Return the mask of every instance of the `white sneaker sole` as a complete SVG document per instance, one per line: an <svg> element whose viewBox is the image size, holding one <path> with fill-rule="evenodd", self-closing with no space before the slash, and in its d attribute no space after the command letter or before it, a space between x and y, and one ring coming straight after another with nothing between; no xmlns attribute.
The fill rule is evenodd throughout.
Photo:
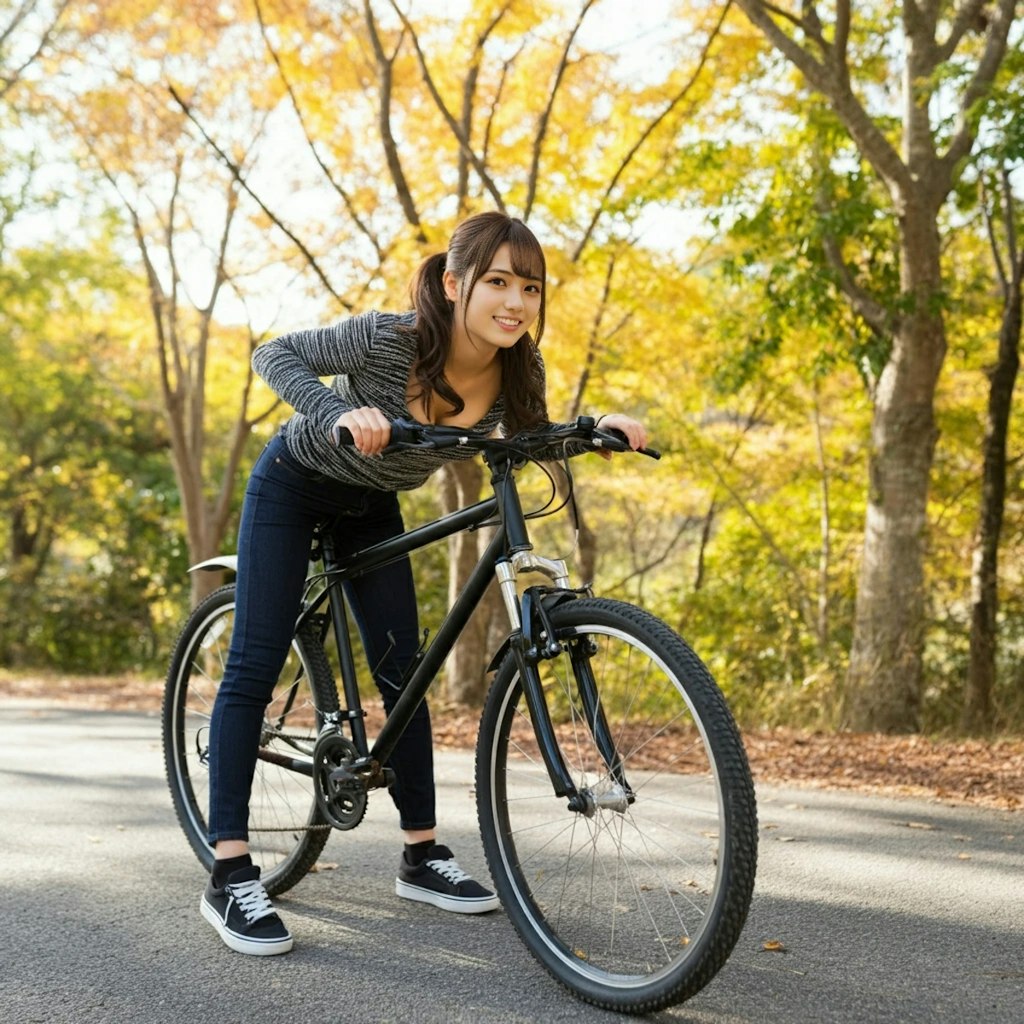
<svg viewBox="0 0 1024 1024"><path fill-rule="evenodd" d="M201 898L200 907L202 915L207 922L213 926L227 946L237 952L250 955L265 956L282 954L290 951L293 947L293 939L290 935L284 939L256 939L237 935L229 930L214 909L206 902L205 898Z"/></svg>
<svg viewBox="0 0 1024 1024"><path fill-rule="evenodd" d="M466 914L479 914L493 911L499 909L500 901L496 895L476 898L461 898L449 896L409 884L398 878L395 884L395 891L397 896L419 902L426 903L447 911Z"/></svg>

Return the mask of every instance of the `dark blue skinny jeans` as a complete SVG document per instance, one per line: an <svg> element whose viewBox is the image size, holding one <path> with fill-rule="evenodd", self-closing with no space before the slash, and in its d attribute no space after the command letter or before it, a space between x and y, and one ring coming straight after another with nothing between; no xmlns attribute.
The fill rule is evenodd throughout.
<svg viewBox="0 0 1024 1024"><path fill-rule="evenodd" d="M253 468L246 491L238 539L237 592L233 636L223 681L216 698L210 725L210 777L209 840L248 839L248 807L264 713L289 650L309 563L314 526L331 518L337 552L342 555L404 532L397 494L339 482L302 467L289 453L281 434L268 444ZM418 647L418 617L410 562L407 558L345 583L347 599L388 712L399 697L401 680ZM402 830L430 829L436 825L431 727L427 704L423 702L388 762L397 775L391 794L399 811Z"/></svg>

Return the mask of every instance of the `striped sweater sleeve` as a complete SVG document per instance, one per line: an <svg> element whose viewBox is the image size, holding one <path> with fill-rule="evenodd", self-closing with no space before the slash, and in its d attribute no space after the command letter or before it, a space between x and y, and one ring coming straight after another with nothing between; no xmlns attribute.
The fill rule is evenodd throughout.
<svg viewBox="0 0 1024 1024"><path fill-rule="evenodd" d="M256 348L252 357L253 369L279 397L326 433L340 416L351 408L335 390L323 381L322 377L358 372L365 367L372 348L376 327L376 313L371 311L327 326L285 334Z"/></svg>

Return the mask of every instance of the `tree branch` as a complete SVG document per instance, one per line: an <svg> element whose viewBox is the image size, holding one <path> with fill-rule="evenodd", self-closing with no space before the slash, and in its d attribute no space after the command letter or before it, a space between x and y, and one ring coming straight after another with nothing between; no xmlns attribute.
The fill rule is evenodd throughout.
<svg viewBox="0 0 1024 1024"><path fill-rule="evenodd" d="M477 37L473 55L463 84L462 109L460 124L462 137L471 141L472 133L473 112L483 52L488 39L511 8L513 0L507 0ZM460 214L465 211L468 191L469 159L460 145L459 156L457 194ZM491 116L488 120L488 137L493 113L493 107Z"/></svg>
<svg viewBox="0 0 1024 1024"><path fill-rule="evenodd" d="M966 0L957 12L948 36L944 42L937 42L937 47L935 53L937 62L943 62L949 59L957 48L968 30L977 26L983 9L990 0Z"/></svg>
<svg viewBox="0 0 1024 1024"><path fill-rule="evenodd" d="M859 284L853 270L843 257L840 243L831 232L826 231L821 238L827 262L836 272L841 290L847 297L853 309L868 325L878 337L887 338L891 336L893 325L891 315L885 306L874 298L869 291ZM815 199L815 204L824 224L829 212L829 197L823 192L823 185L818 189ZM827 162L821 154L822 163Z"/></svg>
<svg viewBox="0 0 1024 1024"><path fill-rule="evenodd" d="M994 265L1004 298L1009 290L1009 278L1003 258L1003 254L996 235L995 224L995 219L990 198L983 173L979 178L979 188L982 212Z"/></svg>
<svg viewBox="0 0 1024 1024"><path fill-rule="evenodd" d="M845 75L848 69L847 58L851 20L850 0L837 0L836 21L834 35L834 45L833 49L835 66L843 70L847 83L849 75Z"/></svg>
<svg viewBox="0 0 1024 1024"><path fill-rule="evenodd" d="M959 107L956 131L940 163L945 173L945 179L951 182L955 167L971 151L976 135L976 129L972 122L973 107L988 91L1006 52L1008 37L1013 21L1018 0L998 0L991 11L985 46L972 78L964 90Z"/></svg>
<svg viewBox="0 0 1024 1024"><path fill-rule="evenodd" d="M733 0L727 0L712 32L703 48L695 68L689 79L657 117L648 125L620 163L603 194L582 237L576 247L570 261L574 263L579 261L619 181L639 151L658 127L679 105L695 85L709 57L711 46L720 33Z"/></svg>
<svg viewBox="0 0 1024 1024"><path fill-rule="evenodd" d="M324 175L328 183L340 197L345 208L357 228L368 240L376 253L379 268L383 262L383 251L377 238L360 217L349 194L341 184L337 181L321 156L319 149L311 135L296 94L278 53L271 43L264 18L261 0L253 0L261 33L265 44L277 69L279 77L289 97L292 107L311 153Z"/></svg>
<svg viewBox="0 0 1024 1024"><path fill-rule="evenodd" d="M576 21L567 37L556 71L554 81L549 91L547 103L539 118L532 149L531 162L528 178L527 194L524 206L524 219L528 219L535 199L537 187L542 147L547 134L548 127L558 91L566 70L572 45L585 17L595 0L584 0Z"/></svg>
<svg viewBox="0 0 1024 1024"><path fill-rule="evenodd" d="M721 485L736 503L740 510L754 526L775 558L794 582L803 619L809 628L815 629L816 617L811 613L812 602L799 570L778 545L772 534L711 459L704 459L705 463L711 470Z"/></svg>
<svg viewBox="0 0 1024 1024"><path fill-rule="evenodd" d="M43 33L34 51L17 67L11 73L0 73L0 99L16 85L26 70L42 53L49 43L64 12L72 0L61 0L50 23ZM36 7L37 0L26 0L14 14L10 22L0 35L0 49L19 25Z"/></svg>
<svg viewBox="0 0 1024 1024"><path fill-rule="evenodd" d="M617 257L617 253L613 252L609 258L601 298L596 309L587 342L583 364L565 420L572 421L577 418L596 355L598 346L597 340L603 318L606 310Z"/></svg>
<svg viewBox="0 0 1024 1024"><path fill-rule="evenodd" d="M300 239L266 205L252 189L245 180L238 165L221 149L205 130L173 85L168 85L168 91L177 104L232 175L234 179L278 229L282 231L297 248L330 295L348 312L353 312L353 306L335 290L314 256Z"/></svg>
<svg viewBox="0 0 1024 1024"><path fill-rule="evenodd" d="M637 565L634 550L634 569L606 589L610 593L621 592L630 581L638 577L643 577L652 569L665 562L685 533L697 524L704 517L684 516L670 538L666 541L661 553L650 554L647 560ZM635 526L628 531L631 537L637 536L638 531Z"/></svg>
<svg viewBox="0 0 1024 1024"><path fill-rule="evenodd" d="M774 16L793 22L793 16L762 0L735 0L751 22L804 76L810 86L829 99L859 148L890 188L901 198L909 194L914 186L908 170L898 153L868 114L849 86L849 71L845 58L832 49L833 60L829 62L817 60L776 23Z"/></svg>
<svg viewBox="0 0 1024 1024"><path fill-rule="evenodd" d="M401 161L391 127L391 99L393 83L393 64L398 51L389 58L384 50L369 0L364 0L364 14L377 64L380 81L380 105L378 115L378 123L388 167L407 221L417 232L417 240L424 244L427 240Z"/></svg>
<svg viewBox="0 0 1024 1024"><path fill-rule="evenodd" d="M400 10L395 0L390 0L391 4L406 30L409 34L429 93L464 154L471 164L487 190L491 195L500 211L505 212L506 208L502 194L488 173L482 162L470 145L470 140L464 135L461 127L446 105L438 90L427 65L425 57L416 34L406 15Z"/></svg>

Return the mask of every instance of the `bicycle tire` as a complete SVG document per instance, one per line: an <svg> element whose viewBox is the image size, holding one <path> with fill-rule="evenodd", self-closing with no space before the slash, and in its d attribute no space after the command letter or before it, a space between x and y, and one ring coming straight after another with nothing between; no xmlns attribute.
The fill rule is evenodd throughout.
<svg viewBox="0 0 1024 1024"><path fill-rule="evenodd" d="M585 642L591 649L577 662L588 666L597 685L601 710L624 773L625 787L619 785L586 719L575 672L568 653L540 663L539 670L561 751L575 784L592 798L591 814L569 811L566 799L556 797L535 740L513 652L502 659L485 702L476 756L476 781L482 841L493 880L509 919L532 954L553 976L583 1000L606 1009L646 1014L689 999L712 979L726 961L741 933L752 897L757 857L757 820L754 790L745 751L723 695L699 658L669 626L640 609L614 600L583 598L551 609L551 625L560 642Z"/></svg>
<svg viewBox="0 0 1024 1024"><path fill-rule="evenodd" d="M288 890L306 875L320 855L332 831L316 805L312 778L265 760L264 751L312 761L312 750L325 713L339 709L337 690L323 646L309 624L296 637L266 713L250 800L249 841L253 862L260 865L262 882L272 896ZM162 734L166 774L177 818L195 854L208 871L215 857L207 839L208 775L208 724L227 659L235 602L233 583L212 592L192 611L176 642L166 682L162 712Z"/></svg>

